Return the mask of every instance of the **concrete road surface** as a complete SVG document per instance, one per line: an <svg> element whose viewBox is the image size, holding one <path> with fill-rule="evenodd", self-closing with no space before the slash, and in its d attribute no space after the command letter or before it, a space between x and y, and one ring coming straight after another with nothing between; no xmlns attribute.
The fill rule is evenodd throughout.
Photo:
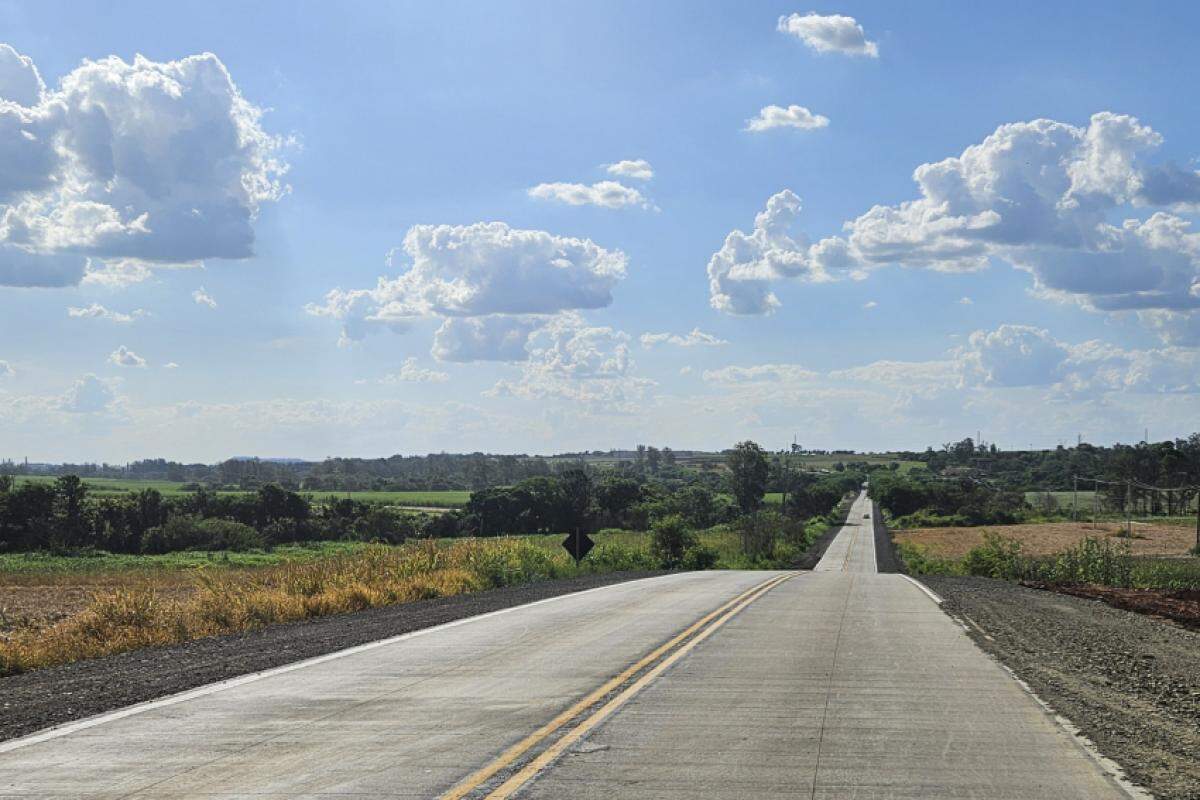
<svg viewBox="0 0 1200 800"><path fill-rule="evenodd" d="M1105 800L1127 796L1005 671L983 654L922 590L901 576L875 574L868 506L862 497L814 573L720 572L678 574L606 587L455 623L203 691L0 746L0 798L466 797L591 798L1037 798Z"/></svg>

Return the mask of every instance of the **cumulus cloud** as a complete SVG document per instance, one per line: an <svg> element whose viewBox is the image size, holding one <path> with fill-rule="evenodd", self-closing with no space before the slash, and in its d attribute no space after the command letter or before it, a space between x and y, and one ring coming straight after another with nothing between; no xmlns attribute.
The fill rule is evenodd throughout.
<svg viewBox="0 0 1200 800"><path fill-rule="evenodd" d="M781 304L771 288L771 280L787 277L815 282L831 280L830 272L842 270L851 265L845 257L844 243L836 239L826 239L811 245L803 235L790 233L801 211L801 199L790 190L784 190L769 198L765 209L756 216L753 230L749 234L737 229L728 234L721 249L712 255L707 268L710 284L710 302L713 308L726 313L747 315L770 313Z"/></svg>
<svg viewBox="0 0 1200 800"><path fill-rule="evenodd" d="M702 331L697 327L687 334L683 335L668 333L646 333L641 335L640 340L644 348L651 348L659 344L668 344L683 347L706 346L716 346L728 344L727 341Z"/></svg>
<svg viewBox="0 0 1200 800"><path fill-rule="evenodd" d="M149 314L143 309L135 309L129 313L119 312L108 308L98 303L94 303L83 307L67 307L68 316L72 318L93 319L100 319L122 324L128 324L139 318Z"/></svg>
<svg viewBox="0 0 1200 800"><path fill-rule="evenodd" d="M588 325L578 313L565 313L552 319L530 337L528 357L522 367L522 375L517 381L501 380L486 394L493 397L558 398L583 404L590 409L601 412L631 413L652 385L651 381L631 375L632 363L629 352L629 335L609 327Z"/></svg>
<svg viewBox="0 0 1200 800"><path fill-rule="evenodd" d="M535 316L519 316L491 315L480 317L457 317L447 318L435 334L431 355L440 361L457 362L490 361L519 362L528 358L527 345L530 335L536 330L546 324L548 318Z"/></svg>
<svg viewBox="0 0 1200 800"><path fill-rule="evenodd" d="M556 236L545 231L513 229L502 222L461 225L416 225L407 232L402 246L391 254L389 265L405 257L411 264L396 278L381 277L374 288L353 290L334 289L327 294L323 303L306 305L307 313L341 320L343 342L362 339L369 332L383 328L405 330L417 319L549 315L570 310L602 308L612 303L612 289L626 274L626 254L600 247L590 240ZM453 336L470 334L477 337L492 333L504 340L513 336L514 325L485 322L470 328L453 327L441 336L445 352L454 353ZM505 347L503 343L486 345L475 343L477 353Z"/></svg>
<svg viewBox="0 0 1200 800"><path fill-rule="evenodd" d="M973 299L967 296L962 296L957 302L961 305L973 305Z"/></svg>
<svg viewBox="0 0 1200 800"><path fill-rule="evenodd" d="M403 363L399 372L385 376L380 382L386 384L409 383L439 383L447 381L450 377L448 373L420 367L415 357L409 357Z"/></svg>
<svg viewBox="0 0 1200 800"><path fill-rule="evenodd" d="M0 360L0 379L13 377L16 373L7 361Z"/></svg>
<svg viewBox="0 0 1200 800"><path fill-rule="evenodd" d="M176 369L180 366L177 363L172 361L173 362L168 362L163 365L163 368L170 370Z"/></svg>
<svg viewBox="0 0 1200 800"><path fill-rule="evenodd" d="M611 209L633 207L651 208L651 205L638 190L615 181L601 181L593 184L571 183L559 182L538 184L528 190L529 196L541 200L564 203L570 205L591 205Z"/></svg>
<svg viewBox="0 0 1200 800"><path fill-rule="evenodd" d="M59 406L62 410L75 413L95 413L109 410L112 406L116 399L116 394L110 383L90 373L78 380L62 395L59 401Z"/></svg>
<svg viewBox="0 0 1200 800"><path fill-rule="evenodd" d="M864 303L862 307L867 310L876 308L878 305L878 301L871 300Z"/></svg>
<svg viewBox="0 0 1200 800"><path fill-rule="evenodd" d="M1024 325L1002 325L993 331L976 331L969 336L968 344L956 351L955 357L961 385L980 385L994 387L1055 387L1060 393L1093 395L1104 392L1179 393L1200 393L1200 351L1189 348L1168 347L1142 350L1128 350L1095 340L1073 345L1055 339L1047 330Z"/></svg>
<svg viewBox="0 0 1200 800"><path fill-rule="evenodd" d="M773 253L775 263L794 265L796 274L812 278L817 248L822 248L826 275L833 274L832 263L853 277L892 263L952 273L984 269L995 258L1033 274L1035 293L1045 298L1073 301L1098 312L1168 312L1174 315L1170 327L1179 329L1200 309L1200 236L1192 230L1191 221L1163 209L1142 218L1127 216L1167 198L1176 203L1189 199L1184 182L1168 193L1155 185L1156 172L1141 163L1161 142L1161 136L1132 117L1106 112L1095 114L1085 128L1045 119L1003 125L981 142L953 157L920 166L913 172L921 197L892 206L878 205L845 225L846 236L824 240L806 252L801 244L767 247L754 242L741 246L731 259L715 259L708 268L716 307L736 313L764 313L777 305L768 280L787 276L787 271L763 265L762 253Z"/></svg>
<svg viewBox="0 0 1200 800"><path fill-rule="evenodd" d="M768 105L760 110L759 115L746 121L746 126L744 130L751 132L761 132L777 128L794 128L809 130L827 127L830 121L827 117L813 113L803 106L791 105L786 108L776 105Z"/></svg>
<svg viewBox="0 0 1200 800"><path fill-rule="evenodd" d="M852 56L863 56L873 58L878 57L878 48L875 42L867 40L863 27L852 17L840 15L820 15L814 12L803 15L796 13L780 17L777 26L779 31L796 37L817 53L839 53Z"/></svg>
<svg viewBox="0 0 1200 800"><path fill-rule="evenodd" d="M654 176L654 172L650 163L642 158L632 160L623 160L613 163L604 165L607 172L611 175L645 181L651 180Z"/></svg>
<svg viewBox="0 0 1200 800"><path fill-rule="evenodd" d="M46 90L31 61L6 46L0 46L0 284L19 286L66 286L81 282L88 260L130 260L148 265L193 263L206 258L242 259L253 255L254 221L262 204L277 200L288 190L281 180L288 167L281 156L286 142L263 131L261 110L243 98L221 61L211 53L157 63L138 55L131 64L115 56L84 63L62 78L57 89Z"/></svg>
<svg viewBox="0 0 1200 800"><path fill-rule="evenodd" d="M147 366L146 360L134 352L122 345L109 356L108 361L114 365L122 367L143 368Z"/></svg>
<svg viewBox="0 0 1200 800"><path fill-rule="evenodd" d="M213 297L202 286L192 292L192 297L195 303L199 305L203 305L213 309L217 309L217 303Z"/></svg>

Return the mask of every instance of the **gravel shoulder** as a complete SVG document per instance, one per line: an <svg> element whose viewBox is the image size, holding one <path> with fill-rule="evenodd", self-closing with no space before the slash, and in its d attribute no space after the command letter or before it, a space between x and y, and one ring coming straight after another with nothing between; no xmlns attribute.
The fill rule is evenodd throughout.
<svg viewBox="0 0 1200 800"><path fill-rule="evenodd" d="M979 627L967 626L975 642L1013 670L1060 713L1076 724L1101 752L1123 766L1129 778L1163 800L1197 800L1200 791L1200 634L1155 618L1115 608L1098 601L977 577L921 576L921 580L945 599L944 610Z"/></svg>
<svg viewBox="0 0 1200 800"><path fill-rule="evenodd" d="M653 572L622 572L546 581L305 621L272 625L251 633L208 638L166 647L144 649L0 678L0 741L193 688L460 619L565 594L660 574Z"/></svg>

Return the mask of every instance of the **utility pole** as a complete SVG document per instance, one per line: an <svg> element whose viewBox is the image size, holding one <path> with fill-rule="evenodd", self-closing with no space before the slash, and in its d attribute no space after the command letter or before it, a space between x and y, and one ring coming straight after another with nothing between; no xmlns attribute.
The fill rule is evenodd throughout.
<svg viewBox="0 0 1200 800"><path fill-rule="evenodd" d="M1125 502L1127 519L1127 537L1132 539L1132 482L1127 480L1126 489L1126 504Z"/></svg>
<svg viewBox="0 0 1200 800"><path fill-rule="evenodd" d="M1077 521L1077 502L1078 480L1078 475L1073 475L1072 506L1072 520L1073 522Z"/></svg>

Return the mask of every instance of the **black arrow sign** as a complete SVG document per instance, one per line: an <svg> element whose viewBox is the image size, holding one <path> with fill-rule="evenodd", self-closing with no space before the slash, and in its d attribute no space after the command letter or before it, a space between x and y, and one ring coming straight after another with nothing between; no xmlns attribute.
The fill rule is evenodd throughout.
<svg viewBox="0 0 1200 800"><path fill-rule="evenodd" d="M574 559L578 563L591 551L594 546L594 541L584 532L577 530L573 533L569 534L562 543L562 545Z"/></svg>

